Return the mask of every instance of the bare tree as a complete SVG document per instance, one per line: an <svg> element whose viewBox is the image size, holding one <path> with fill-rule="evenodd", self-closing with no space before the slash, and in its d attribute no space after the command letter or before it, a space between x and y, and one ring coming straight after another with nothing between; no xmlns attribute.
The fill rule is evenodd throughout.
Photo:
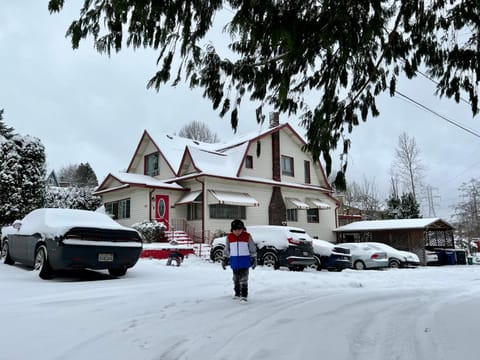
<svg viewBox="0 0 480 360"><path fill-rule="evenodd" d="M412 193L414 200L418 202L418 193L422 186L423 182L424 173L426 170L425 166L422 164L420 156L420 150L417 145L414 137L410 138L406 133L402 133L399 137L397 147L395 151L395 158L393 162L391 172L394 177L398 176L398 178L405 187L404 192L408 193L408 192ZM392 178L392 185L394 184L394 180ZM397 193L398 195L398 189L396 189Z"/></svg>
<svg viewBox="0 0 480 360"><path fill-rule="evenodd" d="M375 180L369 180L364 175L362 184L357 183L354 181L347 184L347 189L345 193L345 197L344 204L348 206L358 208L369 217L375 218L375 213L382 210L381 201L382 196L379 193Z"/></svg>
<svg viewBox="0 0 480 360"><path fill-rule="evenodd" d="M73 185L75 182L76 173L78 168L78 165L74 164L70 164L68 165L63 167L59 170L58 174L58 178L60 183L66 185Z"/></svg>
<svg viewBox="0 0 480 360"><path fill-rule="evenodd" d="M456 219L458 223L457 227L460 233L467 238L477 237L480 232L480 181L472 178L469 182L464 182L459 188L460 196L462 200L454 206Z"/></svg>
<svg viewBox="0 0 480 360"><path fill-rule="evenodd" d="M209 143L214 143L219 142L219 138L218 138L217 134L210 130L206 124L200 121L194 120L188 124L184 125L179 132L179 136L186 138L188 138L199 141Z"/></svg>

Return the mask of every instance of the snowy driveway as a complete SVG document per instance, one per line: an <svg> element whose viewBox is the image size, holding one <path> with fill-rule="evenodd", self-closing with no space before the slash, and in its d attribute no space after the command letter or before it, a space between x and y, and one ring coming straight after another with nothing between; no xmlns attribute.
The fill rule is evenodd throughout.
<svg viewBox="0 0 480 360"><path fill-rule="evenodd" d="M258 268L250 273L250 302L244 305L231 299L231 272L217 265L190 257L181 267L167 267L164 260L141 260L124 278L112 279L105 275L82 278L62 276L52 281L43 281L25 267L0 264L0 359L120 359L191 360L229 359L312 359L316 358L342 360L445 360L471 357L471 346L478 342L474 332L480 298L480 266L457 266L377 271L360 271L348 270L338 273L307 271L302 273Z"/></svg>

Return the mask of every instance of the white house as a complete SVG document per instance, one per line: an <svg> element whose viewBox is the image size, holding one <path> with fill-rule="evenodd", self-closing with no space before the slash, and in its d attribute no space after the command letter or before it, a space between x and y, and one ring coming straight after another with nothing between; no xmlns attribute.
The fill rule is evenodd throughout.
<svg viewBox="0 0 480 360"><path fill-rule="evenodd" d="M194 241L209 242L217 231L229 231L231 219L240 218L248 225L271 224L285 224L305 228L312 236L331 241L336 240L333 231L336 227L336 213L339 201L332 196L332 190L319 161L314 162L310 155L301 150L305 140L288 124L279 124L277 114L270 118L270 128L235 137L227 143L210 144L170 135L152 136L145 130L131 159L126 173L110 173L96 189L96 194L102 197L107 212L111 213L118 222L127 225L146 220L162 222L170 229L186 231Z"/></svg>

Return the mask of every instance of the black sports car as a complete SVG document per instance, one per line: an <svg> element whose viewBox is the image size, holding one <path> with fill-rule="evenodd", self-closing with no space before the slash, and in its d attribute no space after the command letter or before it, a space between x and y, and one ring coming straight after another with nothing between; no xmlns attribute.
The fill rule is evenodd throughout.
<svg viewBox="0 0 480 360"><path fill-rule="evenodd" d="M142 238L136 230L120 225L105 214L91 211L67 209L44 208L32 211L21 220L18 230L8 234L2 244L1 255L4 263L12 265L17 261L32 267L39 272L39 276L43 279L49 279L54 277L57 270L81 269L107 269L112 276L124 276L127 270L135 265L142 250Z"/></svg>

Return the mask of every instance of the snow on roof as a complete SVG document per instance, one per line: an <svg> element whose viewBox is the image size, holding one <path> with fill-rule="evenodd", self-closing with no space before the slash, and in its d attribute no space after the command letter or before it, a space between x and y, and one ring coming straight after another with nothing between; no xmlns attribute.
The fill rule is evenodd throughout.
<svg viewBox="0 0 480 360"><path fill-rule="evenodd" d="M190 147L188 148L193 161L196 167L203 173L215 175L222 174L222 176L235 177L240 166L249 143L245 143L221 153Z"/></svg>
<svg viewBox="0 0 480 360"><path fill-rule="evenodd" d="M419 218L417 219L398 219L382 220L360 221L353 222L347 225L341 226L333 230L338 232L357 231L379 230L383 230L412 229L421 229L427 227L427 226L436 222L441 221L448 225L450 225L440 218Z"/></svg>
<svg viewBox="0 0 480 360"><path fill-rule="evenodd" d="M173 167L174 171L178 171L180 164L187 146L191 148L198 148L209 151L215 151L217 144L212 144L198 141L173 135L165 134L160 134L159 136L152 137L162 153L170 164Z"/></svg>
<svg viewBox="0 0 480 360"><path fill-rule="evenodd" d="M130 184L150 186L177 189L182 189L184 188L175 183L166 183L162 181L147 175L128 173L122 172L118 172L114 174L111 173L110 175L122 183L126 183Z"/></svg>

